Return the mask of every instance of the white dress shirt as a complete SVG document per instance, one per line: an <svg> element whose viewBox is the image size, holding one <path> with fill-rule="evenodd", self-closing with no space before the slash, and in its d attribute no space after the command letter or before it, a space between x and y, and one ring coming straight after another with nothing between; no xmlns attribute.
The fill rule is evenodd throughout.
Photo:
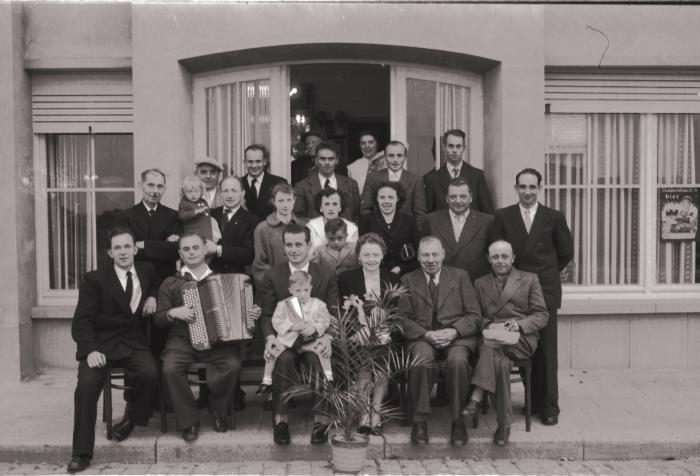
<svg viewBox="0 0 700 476"><path fill-rule="evenodd" d="M132 275L132 294L130 302L130 306L132 313L136 311L140 302L142 293L140 283L134 265L128 270L124 270L115 264L114 268L123 290L126 291L127 281L127 272L130 271Z"/></svg>
<svg viewBox="0 0 700 476"><path fill-rule="evenodd" d="M403 168L395 172L390 170L388 170L388 180L391 182L399 182L401 178Z"/></svg>
<svg viewBox="0 0 700 476"><path fill-rule="evenodd" d="M522 219L524 224L527 223L527 219L526 215L529 214L530 224L531 226L534 221L536 214L538 206L538 201L530 209L526 208L521 204L519 204ZM527 230L529 234L530 230Z"/></svg>
<svg viewBox="0 0 700 476"><path fill-rule="evenodd" d="M469 209L467 209L465 213L460 215L456 214L450 209L449 212L452 224L455 237L455 241L459 241L461 234L467 218L469 214Z"/></svg>
<svg viewBox="0 0 700 476"><path fill-rule="evenodd" d="M334 174L329 177L325 177L319 173L318 175L320 183L322 189L326 187L325 186L326 180L329 180L329 186L337 190L337 182L335 174Z"/></svg>
<svg viewBox="0 0 700 476"><path fill-rule="evenodd" d="M186 276L188 273L194 280L199 281L214 273L213 272L208 266L206 266L206 270L201 277L197 278L197 276L185 265L184 264L181 268L180 272L182 276Z"/></svg>

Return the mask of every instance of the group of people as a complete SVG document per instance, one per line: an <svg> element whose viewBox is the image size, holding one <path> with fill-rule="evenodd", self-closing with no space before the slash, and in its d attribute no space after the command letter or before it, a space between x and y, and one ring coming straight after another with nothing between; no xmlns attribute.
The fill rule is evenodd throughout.
<svg viewBox="0 0 700 476"><path fill-rule="evenodd" d="M563 214L537 202L543 179L535 169L523 169L514 180L520 203L494 212L483 172L464 162L465 132L452 129L443 136L446 164L422 178L405 170L408 147L393 140L378 154L376 137L367 131L360 136L362 156L341 173L336 148L310 133L306 139L308 158L292 163L293 186L266 171L270 161L266 147L255 144L244 149L246 176L221 178L223 166L211 158L196 163L194 176L182 181L180 206L177 211L160 203L166 188L166 176L156 168L141 173L142 200L126 211L109 235L108 252L114 265L84 274L72 326L79 364L75 401L73 455L67 470L77 472L87 468L93 455L97 403L108 367L117 365L125 370L127 408L123 420L112 428L115 440L125 440L137 425L147 425L160 378L184 441L193 442L199 437L198 406L185 375L190 363L207 363L207 403L215 431L226 432L231 401L243 407L239 383L242 355L238 342L218 345L206 351L192 348L187 325L195 319L192 307L184 302L181 290L187 282L202 280L213 273L244 273L253 277L257 304L249 316L257 320L257 336L264 339L266 367L260 391L271 391L275 443L282 445L290 443L286 395L300 366L316 369L332 380L332 338L326 330L338 309L380 297L389 283L400 283L409 291L400 302L404 347L425 363L442 362L452 421L450 440L455 446L468 442L465 418L473 415L485 394L495 394L498 428L493 442L507 444L512 415L508 377L512 360L533 358L533 413L539 413L544 424L556 424L558 415L556 314L562 300L559 273L573 257L572 237ZM408 378L413 444L427 444L430 394L440 370L431 365L410 369ZM310 443L323 445L327 440L327 426L321 416L315 414ZM358 422L361 432L380 434L382 422L374 411ZM380 407L387 389L378 389L372 397L375 408Z"/></svg>

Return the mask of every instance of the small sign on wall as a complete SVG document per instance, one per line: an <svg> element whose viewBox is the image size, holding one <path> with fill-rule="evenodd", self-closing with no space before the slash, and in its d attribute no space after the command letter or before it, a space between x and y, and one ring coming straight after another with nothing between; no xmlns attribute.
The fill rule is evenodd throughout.
<svg viewBox="0 0 700 476"><path fill-rule="evenodd" d="M659 190L659 204L661 227L661 240L673 240L690 241L695 240L697 234L698 220L698 189L694 188L663 188Z"/></svg>

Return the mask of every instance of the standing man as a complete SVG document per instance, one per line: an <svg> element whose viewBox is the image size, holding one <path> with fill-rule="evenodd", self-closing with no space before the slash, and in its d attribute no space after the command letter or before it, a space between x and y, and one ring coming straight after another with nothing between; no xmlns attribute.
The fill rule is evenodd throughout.
<svg viewBox="0 0 700 476"><path fill-rule="evenodd" d="M245 162L247 173L243 180L243 184L245 192L245 203L248 210L259 218L259 220L264 220L268 215L274 211L271 198L271 191L274 186L279 183L286 183L285 179L265 172L269 162L269 152L265 146L260 144L254 144L247 147L244 152Z"/></svg>
<svg viewBox="0 0 700 476"><path fill-rule="evenodd" d="M450 440L452 445L465 445L468 439L466 427L461 411L469 390L470 374L469 357L477 349L477 336L480 330L481 316L472 285L465 271L442 265L446 255L440 240L433 236L425 236L419 244L418 258L421 268L402 276L401 282L411 292L401 300L401 311L403 319L403 334L406 340L406 348L412 358L417 357L428 363L443 361L452 422ZM411 440L415 445L427 445L429 440L427 422L431 412L430 393L438 374L438 368L427 366L409 370L409 396L414 413Z"/></svg>
<svg viewBox="0 0 700 476"><path fill-rule="evenodd" d="M354 180L342 175L335 174L338 163L338 157L335 149L330 143L321 143L316 149L316 168L311 175L297 183L295 187L296 201L294 211L295 215L299 217L313 218L320 216L320 212L315 206L315 198L322 189L334 188L345 195L346 204L340 216L356 223L358 222L360 209L360 198L357 184Z"/></svg>
<svg viewBox="0 0 700 476"><path fill-rule="evenodd" d="M309 261L311 252L310 231L307 227L296 223L289 223L283 233L284 248L288 260L266 270L259 291L263 308L260 320L260 329L265 337L265 358L270 361L277 352L272 353L276 344L276 337L271 320L277 303L289 297L289 277L295 271L305 271L311 275L313 286L310 295L324 301L331 312L335 314L334 310L338 304L338 293L335 272ZM286 445L290 443L290 435L287 420L287 403L281 398L292 384L297 373L296 367L302 362L307 368L320 370L320 363L316 354L308 352L299 353L292 349L286 349L279 355L274 369L272 390L274 419L274 442L279 445ZM310 442L315 445L324 444L327 440L326 426L321 420L318 414L315 418ZM320 353L328 359L331 355L331 345L325 341L319 341Z"/></svg>
<svg viewBox="0 0 700 476"><path fill-rule="evenodd" d="M310 175L312 168L313 170L317 146L323 142L324 138L319 132L309 131L303 135L302 139L305 148L304 155L294 160L291 165L291 182L293 186Z"/></svg>
<svg viewBox="0 0 700 476"><path fill-rule="evenodd" d="M494 394L498 426L493 439L494 444L502 446L508 443L512 418L511 387L510 376L513 361L529 360L537 347L538 333L547 323L548 315L542 291L537 275L513 268L514 257L511 245L505 241L496 241L489 246L488 257L492 272L475 281L475 289L484 321L484 329L506 329L511 340L502 341L497 334L485 334L471 383L476 387L463 414L472 417L476 416L485 392Z"/></svg>
<svg viewBox="0 0 700 476"><path fill-rule="evenodd" d="M214 159L207 157L195 164L195 175L203 181L205 188L203 197L208 203L210 209L222 206L223 200L218 190L218 187L222 172L224 171L223 165Z"/></svg>
<svg viewBox="0 0 700 476"><path fill-rule="evenodd" d="M212 210L211 215L217 222L223 236L216 245L209 240L206 245L208 255L214 255L211 265L212 271L220 273L246 273L245 267L253 263L254 257L254 231L259 221L258 217L242 207L244 192L243 179L233 176L229 176L222 181L220 195L222 196L223 206Z"/></svg>
<svg viewBox="0 0 700 476"><path fill-rule="evenodd" d="M159 280L152 265L144 262L133 263L137 252L133 234L128 228L116 228L108 234L109 248L107 252L113 263L111 267L89 272L83 276L79 293L79 298L72 322L71 334L77 344L78 378L74 400L74 418L72 456L67 468L71 474L88 468L93 455L98 398L103 388L105 374L110 366L124 367L125 373L125 384L132 388L124 394L128 404L124 419L113 427L114 438L118 441L123 441L129 436L135 425L146 426L151 414L151 407L157 386L158 372L157 365L149 350L145 332L146 324L144 316L154 313L156 304L155 297Z"/></svg>
<svg viewBox="0 0 700 476"><path fill-rule="evenodd" d="M454 129L444 133L444 145L446 157L446 162L438 169L431 172L425 176L426 195L428 212L432 212L446 207L445 197L450 179L461 176L465 178L470 187L473 198L471 207L479 211L490 214L494 211L488 188L483 171L463 161L463 156L466 145L466 135L462 130Z"/></svg>
<svg viewBox="0 0 700 476"><path fill-rule="evenodd" d="M151 263L154 267L159 278L159 282L176 272L176 263L178 259L177 240L182 231L177 211L159 203L166 190L166 180L165 175L160 169L147 169L141 175L142 201L124 212L126 219L125 225L132 230L136 241L137 254L135 260ZM151 350L157 361L164 347L167 336L167 331L155 328L151 331Z"/></svg>
<svg viewBox="0 0 700 476"><path fill-rule="evenodd" d="M422 178L404 169L407 153L406 145L399 141L390 141L384 149L384 160L387 168L376 171L368 175L362 195L361 213L371 213L374 203L374 193L377 186L385 181L401 183L406 195L402 210L414 216L419 231L423 229L423 224L426 213L426 202L424 182Z"/></svg>
<svg viewBox="0 0 700 476"><path fill-rule="evenodd" d="M515 188L519 198L519 203L499 210L495 213L491 241L504 240L512 244L515 257L515 264L518 269L537 274L542 288L549 316L548 324L540 331L540 344L532 359L532 390L533 414L539 413L543 423L547 425L557 425L560 411L558 404L558 387L557 372L558 368L557 345L557 311L561 306L562 291L560 277L560 271L564 269L573 257L573 239L564 215L560 212L538 203L538 196L541 191L542 175L535 169L527 168L517 173Z"/></svg>
<svg viewBox="0 0 700 476"><path fill-rule="evenodd" d="M466 270L472 283L478 278L488 273L490 268L486 256L486 252L488 244L488 236L494 217L470 208L472 196L468 182L461 176L450 180L447 191L446 201L448 208L436 211L427 215L425 223L425 234L437 236L444 245L446 254L445 263L450 266Z"/></svg>

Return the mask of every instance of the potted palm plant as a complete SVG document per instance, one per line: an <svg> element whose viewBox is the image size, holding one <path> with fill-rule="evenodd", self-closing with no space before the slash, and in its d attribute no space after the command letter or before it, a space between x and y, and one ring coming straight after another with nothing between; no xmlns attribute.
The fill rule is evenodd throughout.
<svg viewBox="0 0 700 476"><path fill-rule="evenodd" d="M357 472L363 469L370 437L356 432L359 418L375 410L385 420L397 417L400 413L399 408L384 403L379 409L373 408L370 396L379 385L384 385L400 373L423 364L420 360L406 356L400 346L391 345L392 335L401 334L401 324L398 309L399 300L407 291L403 286L387 284L383 295L367 300L364 304L357 299L350 306L340 307L339 318L331 323L334 381L328 381L320 371L302 370L284 398L311 394L315 399L315 412L327 420L333 454L333 466L337 471Z"/></svg>

